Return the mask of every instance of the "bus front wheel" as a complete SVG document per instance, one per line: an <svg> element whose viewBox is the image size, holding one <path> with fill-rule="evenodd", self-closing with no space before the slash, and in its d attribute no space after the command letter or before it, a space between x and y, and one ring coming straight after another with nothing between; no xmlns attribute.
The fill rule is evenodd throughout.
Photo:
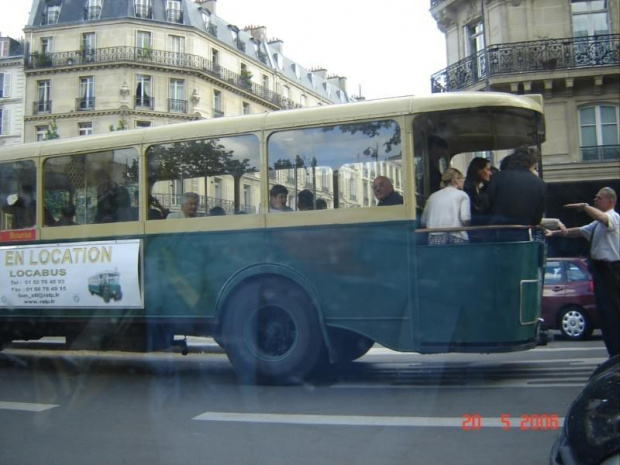
<svg viewBox="0 0 620 465"><path fill-rule="evenodd" d="M307 294L295 284L274 276L253 279L236 292L226 304L222 328L222 334L227 355L233 364L240 379L247 382L285 384L302 382L313 370L325 353L325 345L317 312Z"/></svg>

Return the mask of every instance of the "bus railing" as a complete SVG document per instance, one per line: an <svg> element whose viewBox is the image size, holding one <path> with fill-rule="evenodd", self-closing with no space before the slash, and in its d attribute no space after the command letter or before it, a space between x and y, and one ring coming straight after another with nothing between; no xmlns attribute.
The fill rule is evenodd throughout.
<svg viewBox="0 0 620 465"><path fill-rule="evenodd" d="M417 228L413 231L421 236L425 237L433 233L457 233L461 232L472 233L472 239L463 243L496 242L503 240L502 235L507 232L510 237L510 232L527 231L529 239L529 241L544 242L544 228L540 226L508 225L487 225L485 226L470 226L443 228Z"/></svg>

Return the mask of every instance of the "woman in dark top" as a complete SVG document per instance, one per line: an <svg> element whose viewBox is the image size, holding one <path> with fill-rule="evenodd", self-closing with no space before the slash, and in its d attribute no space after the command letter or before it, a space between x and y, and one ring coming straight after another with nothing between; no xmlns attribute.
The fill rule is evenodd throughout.
<svg viewBox="0 0 620 465"><path fill-rule="evenodd" d="M470 163L467 172L463 190L470 197L471 215L471 226L480 226L488 223L490 213L490 202L487 194L485 188L491 178L490 161L484 158L476 157Z"/></svg>

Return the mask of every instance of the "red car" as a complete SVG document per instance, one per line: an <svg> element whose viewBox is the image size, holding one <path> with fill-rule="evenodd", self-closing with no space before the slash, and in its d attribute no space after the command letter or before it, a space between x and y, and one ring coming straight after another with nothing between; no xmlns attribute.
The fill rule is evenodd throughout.
<svg viewBox="0 0 620 465"><path fill-rule="evenodd" d="M598 328L592 278L588 271L585 259L579 258L548 258L546 263L542 301L542 317L547 328L560 330L563 336L569 339L579 340L588 338L594 329Z"/></svg>

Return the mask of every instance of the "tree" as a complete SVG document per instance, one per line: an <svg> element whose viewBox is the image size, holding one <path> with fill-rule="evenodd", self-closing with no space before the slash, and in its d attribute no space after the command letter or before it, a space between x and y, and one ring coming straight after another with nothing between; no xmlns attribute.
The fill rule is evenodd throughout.
<svg viewBox="0 0 620 465"><path fill-rule="evenodd" d="M55 120L52 120L48 126L46 130L44 135L43 140L47 140L56 139L60 137L57 131L57 125Z"/></svg>

